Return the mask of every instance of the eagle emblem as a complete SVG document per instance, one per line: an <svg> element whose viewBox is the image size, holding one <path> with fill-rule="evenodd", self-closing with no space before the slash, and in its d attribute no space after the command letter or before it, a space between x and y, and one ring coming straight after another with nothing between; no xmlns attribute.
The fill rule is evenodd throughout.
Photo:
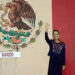
<svg viewBox="0 0 75 75"><path fill-rule="evenodd" d="M29 38L32 34L33 30L34 31L36 24L36 15L34 9L32 7L27 1L23 0L13 0L9 2L7 2L3 7L3 4L0 4L0 10L2 13L0 16L1 16L0 19L0 46L2 46L6 48L10 51L18 51L21 49L19 48L24 48L26 47L31 43L35 42L36 38L40 33L41 31L41 27L43 24L44 23L40 20L38 23L38 26L35 31L34 35L30 38Z"/></svg>

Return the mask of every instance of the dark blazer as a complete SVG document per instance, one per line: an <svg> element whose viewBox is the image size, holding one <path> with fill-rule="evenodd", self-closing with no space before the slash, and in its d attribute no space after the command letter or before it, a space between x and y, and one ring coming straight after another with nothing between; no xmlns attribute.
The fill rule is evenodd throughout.
<svg viewBox="0 0 75 75"><path fill-rule="evenodd" d="M58 64L65 65L65 45L62 41L60 44L62 44L62 49L60 53L54 53L53 50L53 42L54 40L49 39L48 34L49 33L45 32L45 39L49 46L49 51L48 56L50 56L50 62L53 63Z"/></svg>

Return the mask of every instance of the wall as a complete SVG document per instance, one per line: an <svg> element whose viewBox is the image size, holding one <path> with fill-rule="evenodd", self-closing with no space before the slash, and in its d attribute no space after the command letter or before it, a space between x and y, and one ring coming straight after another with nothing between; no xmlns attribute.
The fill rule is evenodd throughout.
<svg viewBox="0 0 75 75"><path fill-rule="evenodd" d="M75 44L74 46L75 40L75 0L52 0L52 17L53 29L58 29L60 32L60 39L65 42L66 46L66 68L64 72L63 71L63 75L74 75L75 73L75 57L74 59L75 55Z"/></svg>

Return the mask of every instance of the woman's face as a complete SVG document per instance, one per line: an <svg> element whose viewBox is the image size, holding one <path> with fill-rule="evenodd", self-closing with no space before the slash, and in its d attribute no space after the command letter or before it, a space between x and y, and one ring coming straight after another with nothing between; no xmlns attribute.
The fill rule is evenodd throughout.
<svg viewBox="0 0 75 75"><path fill-rule="evenodd" d="M59 38L59 32L58 31L54 31L53 34L53 38L54 40L58 40Z"/></svg>

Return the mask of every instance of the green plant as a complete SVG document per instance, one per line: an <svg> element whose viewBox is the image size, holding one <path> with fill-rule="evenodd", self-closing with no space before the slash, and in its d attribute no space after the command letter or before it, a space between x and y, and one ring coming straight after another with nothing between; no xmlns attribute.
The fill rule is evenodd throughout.
<svg viewBox="0 0 75 75"><path fill-rule="evenodd" d="M7 30L6 32L3 28L2 32L3 34L7 34Z"/></svg>
<svg viewBox="0 0 75 75"><path fill-rule="evenodd" d="M27 45L28 44L24 43L20 46L23 48L27 47Z"/></svg>
<svg viewBox="0 0 75 75"><path fill-rule="evenodd" d="M8 34L11 36L16 36L18 33L14 31L10 30L9 32L8 30Z"/></svg>
<svg viewBox="0 0 75 75"><path fill-rule="evenodd" d="M11 45L7 44L5 45L4 46L4 47L9 48L11 48Z"/></svg>
<svg viewBox="0 0 75 75"><path fill-rule="evenodd" d="M0 44L2 44L1 38L0 40Z"/></svg>
<svg viewBox="0 0 75 75"><path fill-rule="evenodd" d="M38 36L39 35L41 31L40 30L36 30L35 34L36 32L36 36Z"/></svg>
<svg viewBox="0 0 75 75"><path fill-rule="evenodd" d="M4 9L3 8L3 4L0 4L0 10Z"/></svg>
<svg viewBox="0 0 75 75"><path fill-rule="evenodd" d="M40 20L38 23L39 26L41 27L43 24L44 23Z"/></svg>
<svg viewBox="0 0 75 75"><path fill-rule="evenodd" d="M35 38L31 38L30 40L30 44L31 43L35 42Z"/></svg>
<svg viewBox="0 0 75 75"><path fill-rule="evenodd" d="M0 26L0 32L2 32L2 28Z"/></svg>
<svg viewBox="0 0 75 75"><path fill-rule="evenodd" d="M25 37L29 37L30 36L30 32L26 32L24 35Z"/></svg>

